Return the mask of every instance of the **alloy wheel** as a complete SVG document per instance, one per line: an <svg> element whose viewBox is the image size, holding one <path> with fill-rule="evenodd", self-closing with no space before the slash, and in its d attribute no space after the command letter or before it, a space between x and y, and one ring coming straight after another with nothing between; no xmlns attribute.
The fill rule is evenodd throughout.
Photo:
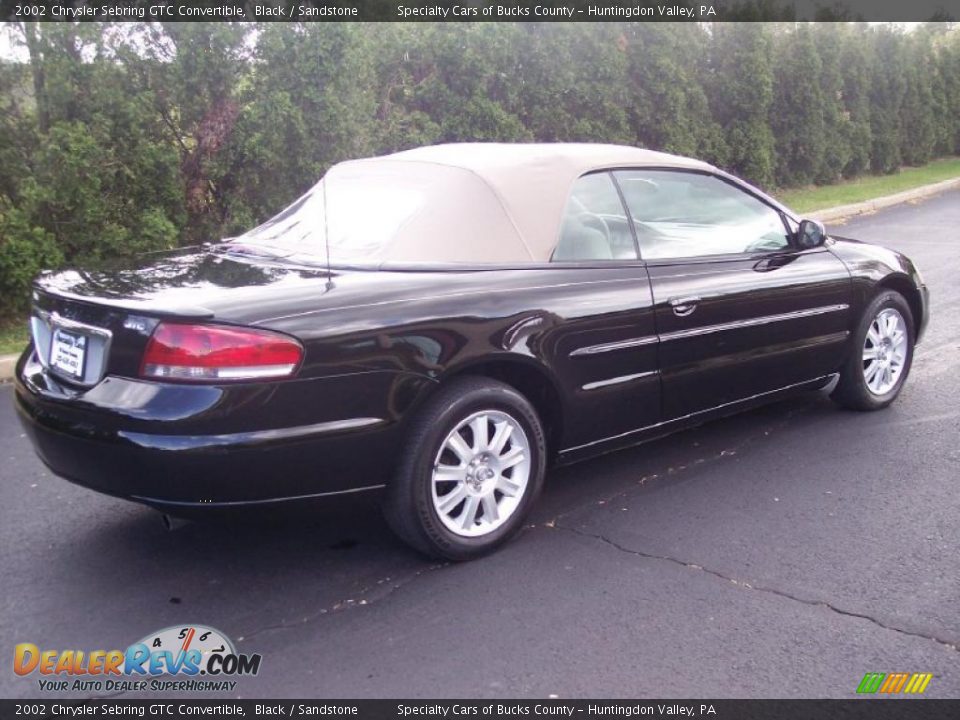
<svg viewBox="0 0 960 720"><path fill-rule="evenodd" d="M472 414L461 422L448 434L435 458L431 480L431 489L434 508L443 525L454 534L465 537L483 536L500 528L518 508L528 486L531 470L531 449L527 435L519 422L509 414L496 410L485 410Z"/></svg>
<svg viewBox="0 0 960 720"><path fill-rule="evenodd" d="M886 395L896 386L906 363L908 348L908 328L905 320L898 310L891 308L885 308L879 312L870 325L865 338L862 356L864 380L869 391L876 396Z"/></svg>

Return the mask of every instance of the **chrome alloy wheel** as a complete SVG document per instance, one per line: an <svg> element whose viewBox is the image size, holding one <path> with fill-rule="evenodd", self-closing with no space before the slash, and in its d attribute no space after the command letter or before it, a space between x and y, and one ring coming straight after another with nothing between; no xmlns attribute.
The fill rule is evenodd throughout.
<svg viewBox="0 0 960 720"><path fill-rule="evenodd" d="M443 525L454 534L465 537L483 536L500 528L518 508L527 488L531 470L531 448L526 434L518 421L502 411L485 410L470 415L447 435L434 461L431 488L434 508Z"/></svg>
<svg viewBox="0 0 960 720"><path fill-rule="evenodd" d="M908 327L902 315L895 309L888 307L879 312L869 327L865 338L862 357L863 363L863 375L867 388L872 394L880 396L887 394L896 386L905 365L908 349Z"/></svg>

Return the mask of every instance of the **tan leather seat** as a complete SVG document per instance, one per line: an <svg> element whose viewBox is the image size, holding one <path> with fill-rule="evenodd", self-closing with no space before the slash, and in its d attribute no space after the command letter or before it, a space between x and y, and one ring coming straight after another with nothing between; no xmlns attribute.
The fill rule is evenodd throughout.
<svg viewBox="0 0 960 720"><path fill-rule="evenodd" d="M607 260L613 260L613 254L609 243L604 233L597 229L584 224L580 219L574 217L564 220L561 230L560 239L553 255L553 259L557 261Z"/></svg>

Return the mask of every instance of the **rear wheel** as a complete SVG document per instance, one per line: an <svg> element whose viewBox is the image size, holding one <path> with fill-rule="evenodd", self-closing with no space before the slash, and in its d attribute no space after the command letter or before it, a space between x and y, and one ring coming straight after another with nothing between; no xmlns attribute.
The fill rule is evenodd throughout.
<svg viewBox="0 0 960 720"><path fill-rule="evenodd" d="M841 371L839 381L831 397L843 406L858 410L876 410L886 407L896 399L909 373L912 361L915 336L911 311L904 297L895 291L884 291L873 300L866 310L853 339L851 354Z"/></svg>
<svg viewBox="0 0 960 720"><path fill-rule="evenodd" d="M518 530L542 487L545 470L545 437L540 420L530 402L510 386L487 378L468 377L455 380L441 390L416 417L411 430L408 447L386 496L385 515L392 528L401 538L425 554L452 560L465 560L485 554L504 542Z"/></svg>

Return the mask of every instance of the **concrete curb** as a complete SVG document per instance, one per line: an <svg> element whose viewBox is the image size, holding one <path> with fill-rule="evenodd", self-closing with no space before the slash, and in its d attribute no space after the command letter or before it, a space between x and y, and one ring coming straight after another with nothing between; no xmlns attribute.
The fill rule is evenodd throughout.
<svg viewBox="0 0 960 720"><path fill-rule="evenodd" d="M804 216L819 220L825 223L832 222L863 214L871 213L884 208L903 203L930 197L955 188L960 188L960 177L923 186L902 192L877 198L859 203L837 206L820 210L810 211Z"/></svg>
<svg viewBox="0 0 960 720"><path fill-rule="evenodd" d="M14 375L15 364L19 357L19 354L12 354L10 355L0 355L0 383L8 381L13 379Z"/></svg>
<svg viewBox="0 0 960 720"><path fill-rule="evenodd" d="M810 212L805 215L825 223L833 222L858 215L874 212L880 209L903 203L925 198L956 188L960 188L960 178L952 179L916 188L896 194L881 197L859 203L844 205ZM12 380L14 376L15 364L20 355L0 355L0 383Z"/></svg>

